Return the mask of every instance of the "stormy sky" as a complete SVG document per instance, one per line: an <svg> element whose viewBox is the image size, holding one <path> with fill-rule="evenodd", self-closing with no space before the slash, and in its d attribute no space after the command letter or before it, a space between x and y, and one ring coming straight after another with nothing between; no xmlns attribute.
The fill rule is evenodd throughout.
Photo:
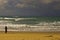
<svg viewBox="0 0 60 40"><path fill-rule="evenodd" d="M0 0L0 16L60 16L60 0Z"/></svg>

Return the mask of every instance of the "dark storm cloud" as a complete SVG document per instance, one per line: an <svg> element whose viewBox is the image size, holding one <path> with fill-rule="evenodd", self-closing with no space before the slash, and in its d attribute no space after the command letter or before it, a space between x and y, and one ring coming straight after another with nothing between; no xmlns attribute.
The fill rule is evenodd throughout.
<svg viewBox="0 0 60 40"><path fill-rule="evenodd" d="M60 16L60 0L1 0L0 3L0 15L7 16Z"/></svg>
<svg viewBox="0 0 60 40"><path fill-rule="evenodd" d="M48 12L50 15L59 16L60 16L60 1L55 1L51 3L48 5Z"/></svg>

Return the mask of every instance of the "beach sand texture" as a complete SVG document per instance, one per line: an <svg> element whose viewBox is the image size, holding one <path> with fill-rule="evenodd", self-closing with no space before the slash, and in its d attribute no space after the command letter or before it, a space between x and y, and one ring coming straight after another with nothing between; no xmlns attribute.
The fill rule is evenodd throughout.
<svg viewBox="0 0 60 40"><path fill-rule="evenodd" d="M60 40L60 33L44 33L40 32L42 33L36 32L7 32L9 33L0 32L0 40Z"/></svg>

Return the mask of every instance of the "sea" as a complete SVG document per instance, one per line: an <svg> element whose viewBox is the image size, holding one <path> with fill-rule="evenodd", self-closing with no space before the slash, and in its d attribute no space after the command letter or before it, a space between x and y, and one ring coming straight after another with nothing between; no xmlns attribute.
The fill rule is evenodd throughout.
<svg viewBox="0 0 60 40"><path fill-rule="evenodd" d="M12 31L25 32L60 32L60 17L47 17L35 16L0 16L0 31L5 31L5 27L7 27L7 31Z"/></svg>

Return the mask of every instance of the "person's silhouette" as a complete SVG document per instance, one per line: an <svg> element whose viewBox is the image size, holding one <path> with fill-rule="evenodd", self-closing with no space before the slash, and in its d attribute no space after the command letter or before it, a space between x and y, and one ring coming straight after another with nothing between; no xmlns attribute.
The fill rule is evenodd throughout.
<svg viewBox="0 0 60 40"><path fill-rule="evenodd" d="M5 26L5 33L7 33L7 26Z"/></svg>

